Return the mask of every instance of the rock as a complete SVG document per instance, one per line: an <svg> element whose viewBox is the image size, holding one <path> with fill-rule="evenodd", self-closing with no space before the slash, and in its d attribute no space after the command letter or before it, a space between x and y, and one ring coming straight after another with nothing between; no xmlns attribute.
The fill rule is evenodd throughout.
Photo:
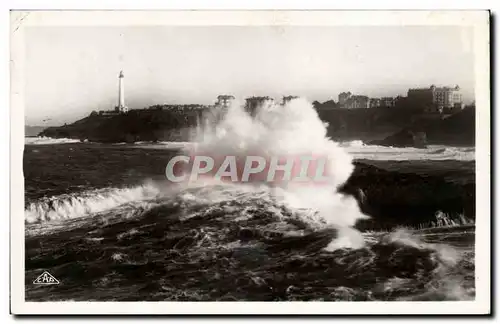
<svg viewBox="0 0 500 324"><path fill-rule="evenodd" d="M376 145L396 147L406 147L427 148L427 137L425 132L415 132L408 129L404 129L394 134L389 136L382 140L377 140L368 143L371 145Z"/></svg>
<svg viewBox="0 0 500 324"><path fill-rule="evenodd" d="M471 106L464 109L454 114L448 116L444 115L426 122L418 118L413 121L414 125L403 129L383 139L369 142L372 145L377 145L399 147L410 147L425 148L428 144L432 144L464 146L471 146L475 145L475 107Z"/></svg>
<svg viewBox="0 0 500 324"><path fill-rule="evenodd" d="M353 196L357 199L362 211L371 217L371 219L359 221L357 227L362 230L371 229L388 229L403 225L413 227L436 220L436 215L441 212L456 220L463 216L471 219L475 219L475 185L474 180L453 183L436 174L417 174L406 172L398 172L386 170L366 163L355 162L355 171L346 183L341 187L340 191ZM467 172L457 170L456 178L460 172ZM471 163L470 168L475 167Z"/></svg>
<svg viewBox="0 0 500 324"><path fill-rule="evenodd" d="M144 109L140 110L132 110L125 114L111 115L93 115L86 117L71 124L58 127L50 127L44 130L40 135L55 138L64 138L87 139L92 142L113 143L125 142L130 143L141 141L187 141L190 137L190 131L196 124L197 111L190 111L180 112L167 110L149 109Z"/></svg>

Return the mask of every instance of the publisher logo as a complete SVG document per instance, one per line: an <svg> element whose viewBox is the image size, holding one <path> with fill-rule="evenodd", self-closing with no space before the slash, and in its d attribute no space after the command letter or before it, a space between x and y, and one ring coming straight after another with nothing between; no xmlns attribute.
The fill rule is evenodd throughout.
<svg viewBox="0 0 500 324"><path fill-rule="evenodd" d="M49 273L49 272L45 271L33 281L33 284L42 285L53 285L61 283L53 276Z"/></svg>

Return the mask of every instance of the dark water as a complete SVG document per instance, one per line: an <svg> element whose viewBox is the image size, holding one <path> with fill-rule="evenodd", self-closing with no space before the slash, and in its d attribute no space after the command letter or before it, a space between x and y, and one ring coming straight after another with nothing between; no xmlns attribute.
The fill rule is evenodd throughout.
<svg viewBox="0 0 500 324"><path fill-rule="evenodd" d="M291 300L468 300L474 298L474 224L464 225L442 221L439 225L456 225L423 229L395 228L386 232L365 231L365 248L330 250L328 244L344 235L304 212L291 209L275 200L266 189L219 185L179 190L164 184L164 168L173 151L92 144L62 144L25 146L24 167L26 194L26 300L92 300L101 301L120 300L251 300L268 301ZM456 161L444 162L416 166L410 162L397 162L406 172L443 173L453 181L470 175L470 167L455 175L446 170L466 165ZM33 284L33 280L45 270L61 281L59 285L43 286ZM377 161L378 167L395 168L395 163Z"/></svg>

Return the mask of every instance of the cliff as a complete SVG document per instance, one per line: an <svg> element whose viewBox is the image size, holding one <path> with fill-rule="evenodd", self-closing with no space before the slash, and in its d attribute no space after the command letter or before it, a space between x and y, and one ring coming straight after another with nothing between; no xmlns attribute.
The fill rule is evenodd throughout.
<svg viewBox="0 0 500 324"><path fill-rule="evenodd" d="M413 146L422 147L429 144L474 145L474 131L475 109L468 108L445 119L439 114L426 114L420 109L404 106L400 107L359 109L348 109L330 108L334 105L327 102L316 106L320 118L327 123L327 135L337 141L358 139L378 145L399 146ZM156 105L148 109L132 110L124 114L103 115L94 113L72 124L44 129L39 135L57 138L73 138L98 142L175 141L187 141L192 127L196 125L197 119L201 112L209 107L193 106L164 106Z"/></svg>
<svg viewBox="0 0 500 324"><path fill-rule="evenodd" d="M434 144L462 146L471 146L475 145L475 107L468 107L452 115L443 118L425 121L421 119L420 123L414 123L397 132L388 136L381 140L376 140L369 142L369 144L399 147L403 146L422 147Z"/></svg>
<svg viewBox="0 0 500 324"><path fill-rule="evenodd" d="M413 227L417 227L422 224L429 224L436 221L436 213L441 212L447 215L453 220L458 221L462 215L470 219L475 219L475 186L474 161L456 161L451 166L449 161L442 162L436 161L365 161L363 162L355 162L355 171L349 179L341 188L341 192L354 195L357 199L363 212L372 217L370 219L361 221L357 224L358 228L364 230L388 229L403 225Z"/></svg>
<svg viewBox="0 0 500 324"><path fill-rule="evenodd" d="M324 121L328 123L327 133L332 139L343 140L360 139L366 141L385 138L389 135L399 131L404 128L420 121L425 115L419 110L411 109L408 107L385 107L361 109L324 108L324 105L317 108L319 117ZM430 118L439 118L435 115Z"/></svg>
<svg viewBox="0 0 500 324"><path fill-rule="evenodd" d="M463 110L442 120L431 123L425 126L424 130L427 135L427 140L428 144L438 144L455 145L459 146L464 145L475 145L475 116L476 112L475 107L471 106L466 108Z"/></svg>
<svg viewBox="0 0 500 324"><path fill-rule="evenodd" d="M427 148L427 137L425 132L416 132L409 129L405 128L389 136L382 140L376 140L369 142L369 144L376 145L398 147L406 147Z"/></svg>
<svg viewBox="0 0 500 324"><path fill-rule="evenodd" d="M89 116L77 121L72 124L56 127L51 127L44 130L38 135L56 138L73 138L95 142L109 143L147 141L184 141L189 138L190 128L196 125L197 117L200 111L195 109L180 112L175 110L155 108L155 109L132 110L125 114L109 115L101 115L94 113Z"/></svg>

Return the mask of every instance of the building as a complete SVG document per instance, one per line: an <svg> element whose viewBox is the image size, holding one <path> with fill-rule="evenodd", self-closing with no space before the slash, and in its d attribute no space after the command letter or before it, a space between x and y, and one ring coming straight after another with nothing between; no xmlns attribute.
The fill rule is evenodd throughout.
<svg viewBox="0 0 500 324"><path fill-rule="evenodd" d="M344 108L351 109L365 108L369 108L369 99L367 96L359 95L351 95L344 103Z"/></svg>
<svg viewBox="0 0 500 324"><path fill-rule="evenodd" d="M394 107L396 103L396 98L392 97L382 97L380 100L380 106L383 107Z"/></svg>
<svg viewBox="0 0 500 324"><path fill-rule="evenodd" d="M270 97L266 96L262 97L251 97L244 99L246 100L245 109L251 116L255 116L257 114L257 110L270 105L274 104L274 99Z"/></svg>
<svg viewBox="0 0 500 324"><path fill-rule="evenodd" d="M459 86L451 87L437 87L433 85L428 88L408 89L408 100L425 107L427 111L444 113L459 110L463 108L463 101Z"/></svg>
<svg viewBox="0 0 500 324"><path fill-rule="evenodd" d="M219 95L217 98L216 106L220 106L226 108L228 108L231 104L234 101L235 97L231 95Z"/></svg>
<svg viewBox="0 0 500 324"><path fill-rule="evenodd" d="M345 104L350 97L351 97L352 93L350 92L343 92L338 95L338 104L340 108L345 108Z"/></svg>
<svg viewBox="0 0 500 324"><path fill-rule="evenodd" d="M359 95L354 95L350 92L343 92L338 95L339 103L338 101L338 106L341 108L351 109L364 108L369 108L370 106L370 100L367 96Z"/></svg>
<svg viewBox="0 0 500 324"><path fill-rule="evenodd" d="M295 99L297 99L300 97L298 96L288 95L290 96L283 96L282 103L283 105Z"/></svg>
<svg viewBox="0 0 500 324"><path fill-rule="evenodd" d="M454 87L444 87L438 88L432 85L433 93L434 103L440 111L444 110L445 112L448 111L459 110L463 108L462 96L460 91L460 87L457 85Z"/></svg>
<svg viewBox="0 0 500 324"><path fill-rule="evenodd" d="M378 98L370 98L369 101L369 108L377 108L381 106L381 100Z"/></svg>
<svg viewBox="0 0 500 324"><path fill-rule="evenodd" d="M124 76L123 71L120 71L119 75L118 94L118 104L115 108L116 113L117 112L124 113L128 112L129 108L125 105Z"/></svg>

